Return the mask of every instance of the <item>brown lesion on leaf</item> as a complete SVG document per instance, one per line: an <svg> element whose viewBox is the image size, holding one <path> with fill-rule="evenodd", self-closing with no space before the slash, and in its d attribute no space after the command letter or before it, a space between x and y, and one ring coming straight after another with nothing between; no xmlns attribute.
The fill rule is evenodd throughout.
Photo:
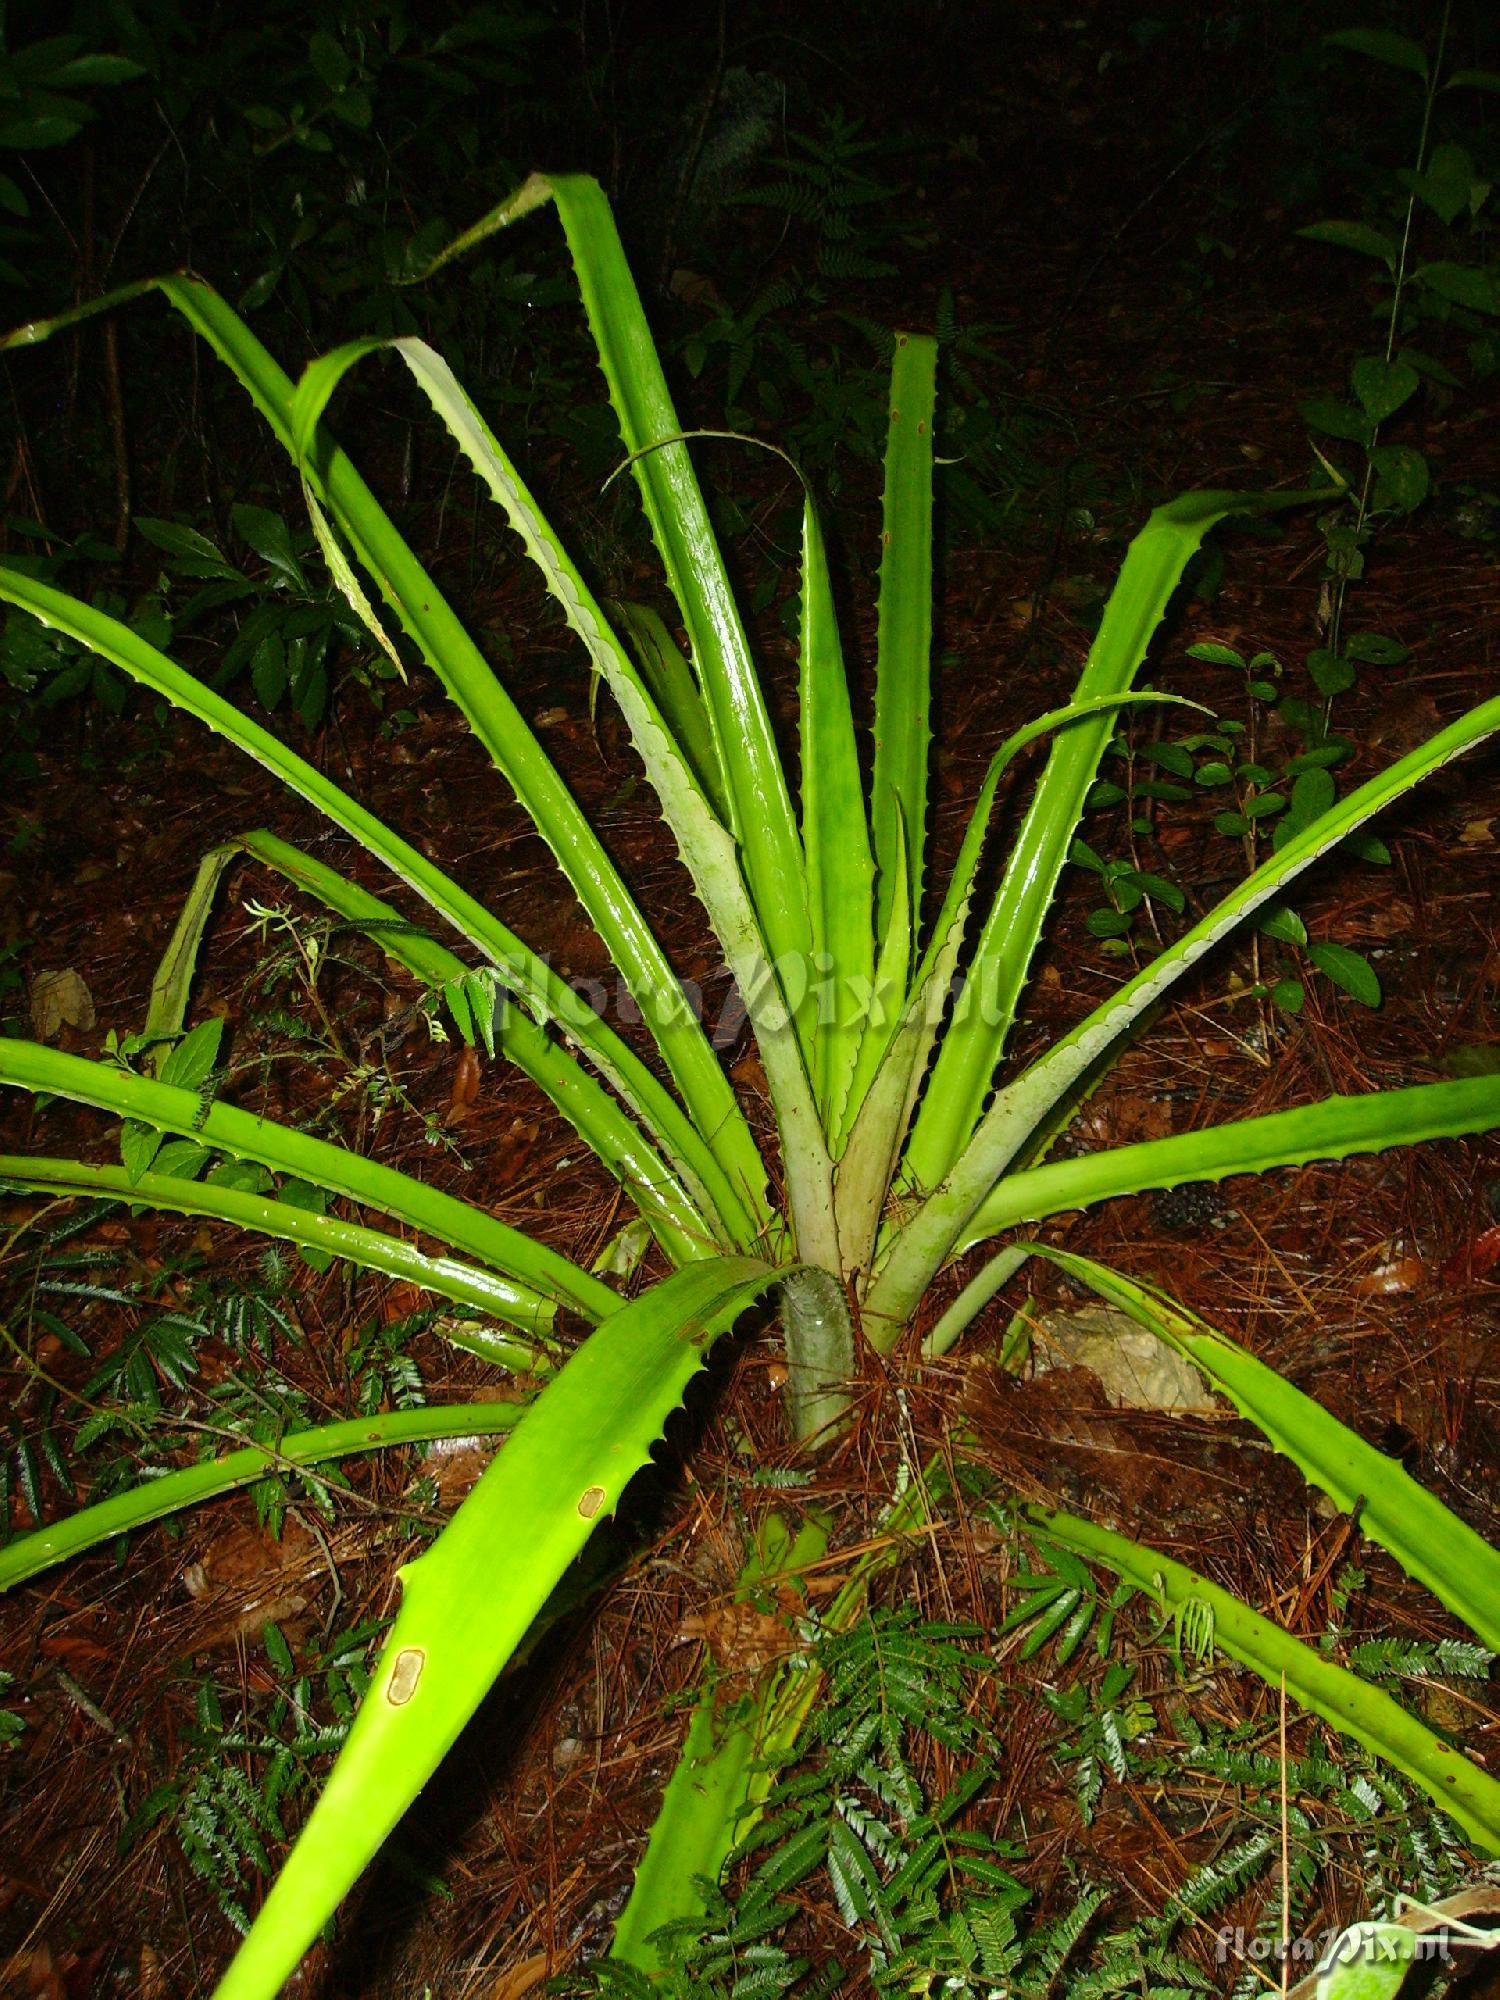
<svg viewBox="0 0 1500 2000"><path fill-rule="evenodd" d="M425 1665L425 1650L417 1647L406 1647L398 1654L392 1668L386 1692L387 1702L394 1707L404 1706L414 1695Z"/></svg>

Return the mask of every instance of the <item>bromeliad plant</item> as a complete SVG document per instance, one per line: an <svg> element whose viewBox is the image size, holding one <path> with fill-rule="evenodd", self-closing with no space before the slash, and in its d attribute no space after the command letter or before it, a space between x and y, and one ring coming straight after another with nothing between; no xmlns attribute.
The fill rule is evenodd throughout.
<svg viewBox="0 0 1500 2000"><path fill-rule="evenodd" d="M236 375L300 471L315 531L340 588L394 656L371 597L381 601L446 689L551 848L648 1026L660 1072L486 907L321 773L131 630L15 565L0 570L0 593L214 728L272 770L428 904L462 950L428 936L363 887L263 830L206 856L153 994L154 1076L17 1041L0 1042L0 1081L88 1102L125 1120L121 1167L9 1157L0 1174L38 1192L90 1192L231 1221L415 1282L484 1316L464 1337L520 1376L532 1402L447 1530L404 1574L404 1602L344 1754L220 1992L228 2000L272 1995L449 1746L561 1576L649 1454L709 1346L755 1298L774 1293L788 1350L788 1417L809 1446L837 1429L847 1409L858 1335L888 1354L918 1320L935 1279L974 1244L1112 1196L1478 1130L1500 1122L1500 1078L1344 1098L1080 1159L1041 1157L1111 1053L1195 962L1373 814L1500 726L1500 699L1477 707L1297 833L1205 918L1030 1066L1005 1075L1001 1059L1085 797L1122 706L1169 698L1133 689L1150 641L1185 565L1215 522L1298 498L1197 492L1158 509L1131 547L1073 698L1014 734L994 755L942 896L927 895L934 343L897 337L886 462L872 763L865 783L820 524L810 496L802 514L798 809L689 455L605 199L591 179L536 176L453 248L465 249L546 202L561 216L622 436L687 640L685 652L655 612L601 607L476 407L438 353L414 337L390 342L502 510L618 705L752 1021L777 1128L777 1158L765 1160L716 1054L624 880L478 647L322 422L344 373L381 342L361 340L312 364L295 386L216 292L187 276L152 281ZM608 1282L451 1194L216 1097L217 1024L182 1034L193 966L218 881L238 848L285 875L441 994L462 1034L519 1066L568 1120L630 1196L671 1273L628 1304ZM1054 739L996 892L979 900L978 870L1002 778L1027 744ZM943 1351L1029 1249L1012 1243L964 1291L926 1338ZM0 1587L56 1559L60 1543L45 1531L0 1553ZM392 1217L405 1237L325 1213L334 1198ZM559 1366L558 1315L593 1329ZM12 344L45 338L71 316L22 329Z"/></svg>

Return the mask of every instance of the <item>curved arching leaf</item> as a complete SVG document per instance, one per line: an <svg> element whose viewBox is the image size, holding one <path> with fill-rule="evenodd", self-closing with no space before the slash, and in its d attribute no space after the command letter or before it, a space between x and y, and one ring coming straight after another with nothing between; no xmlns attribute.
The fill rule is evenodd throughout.
<svg viewBox="0 0 1500 2000"><path fill-rule="evenodd" d="M565 1258L478 1209L380 1163L323 1140L184 1089L138 1077L122 1069L18 1040L0 1037L0 1082L71 1098L163 1130L190 1137L375 1208L426 1231L520 1283L523 1302L509 1317L525 1331L544 1330L552 1318L551 1302L566 1305L595 1322L618 1310L619 1295Z"/></svg>
<svg viewBox="0 0 1500 2000"><path fill-rule="evenodd" d="M122 1167L95 1165L64 1158L0 1155L0 1183L56 1196L102 1196L148 1208L205 1217L344 1260L488 1314L505 1323L542 1331L551 1323L551 1301L499 1274L451 1257L426 1253L401 1238L228 1185L150 1172L133 1176ZM454 1345L519 1372L549 1373L552 1363L544 1351L506 1335L474 1327L454 1329Z"/></svg>
<svg viewBox="0 0 1500 2000"><path fill-rule="evenodd" d="M1021 1249L1051 1262L1159 1338L1197 1368L1344 1513L1357 1513L1361 1532L1377 1542L1469 1626L1485 1647L1500 1654L1500 1554L1391 1458L1374 1448L1313 1400L1234 1341L1147 1287L1091 1259L1049 1246L1028 1243Z"/></svg>
<svg viewBox="0 0 1500 2000"><path fill-rule="evenodd" d="M1392 1697L1295 1638L1201 1574L1125 1536L1069 1514L1036 1508L1026 1510L1044 1535L1114 1571L1171 1613L1195 1604L1212 1614L1214 1644L1278 1690L1284 1684L1291 1699L1387 1762L1422 1789L1485 1853L1500 1854L1500 1783L1400 1707Z"/></svg>
<svg viewBox="0 0 1500 2000"><path fill-rule="evenodd" d="M530 1078L622 1185L674 1263L681 1264L714 1251L713 1233L690 1193L620 1105L568 1051L502 996L488 1029L502 1055ZM402 920L400 913L317 858L262 829L242 835L237 847L292 881L345 919L366 929L382 950L435 991L466 986L472 970L452 952Z"/></svg>
<svg viewBox="0 0 1500 2000"><path fill-rule="evenodd" d="M462 1405L437 1405L343 1420L288 1434L273 1443L245 1445L220 1457L164 1473L12 1541L0 1550L0 1593L50 1567L124 1534L284 1469L314 1467L368 1451L444 1438L494 1436L510 1431L519 1421L527 1405L486 1402Z"/></svg>
<svg viewBox="0 0 1500 2000"><path fill-rule="evenodd" d="M1008 1037L1030 966L1083 806L1113 726L1107 714L1072 727L1054 743L972 955L967 976L970 1000L943 1043L907 1149L906 1168L917 1187L933 1189L943 1180L973 1131ZM1224 491L1190 492L1156 509L1128 549L1072 700L1128 692L1185 568L1211 528L1233 513L1264 513L1326 497L1324 493L1250 494Z"/></svg>
<svg viewBox="0 0 1500 2000"><path fill-rule="evenodd" d="M549 590L615 696L699 898L705 907L752 1022L780 1135L787 1196L800 1258L825 1264L837 1254L831 1227L831 1167L801 1041L794 1027L795 1003L782 991L782 969L772 962L770 928L747 890L735 844L714 814L635 666L525 485L446 363L425 343L407 338L393 344L547 580ZM764 1172L738 1105L733 1120L713 1135L725 1160L756 1181L760 1198Z"/></svg>
<svg viewBox="0 0 1500 2000"><path fill-rule="evenodd" d="M959 1160L909 1221L893 1235L869 1303L888 1329L905 1323L932 1277L964 1238L979 1210L997 1190L1001 1176L1050 1112L1101 1056L1199 959L1337 843L1424 778L1500 729L1500 697L1475 707L1337 803L1258 868L1178 941L1110 996L1017 1079L1000 1090ZM928 1098L940 1086L941 1058L928 1087ZM1381 1143L1403 1143L1399 1132ZM1293 1157L1315 1157L1311 1149Z"/></svg>
<svg viewBox="0 0 1500 2000"><path fill-rule="evenodd" d="M1290 1166L1490 1130L1500 1125L1500 1076L1410 1086L1356 1097L1334 1096L1309 1105L1101 1152L1045 1163L1004 1177L959 1238L955 1254L1002 1230L1126 1194Z"/></svg>
<svg viewBox="0 0 1500 2000"><path fill-rule="evenodd" d="M215 2000L274 2000L297 1962L443 1757L595 1527L614 1511L628 1482L644 1464L714 1339L782 1274L752 1259L725 1258L689 1265L602 1323L537 1398L435 1544L401 1572L402 1605L353 1727L313 1812L238 1954L216 1990Z"/></svg>
<svg viewBox="0 0 1500 2000"><path fill-rule="evenodd" d="M0 563L0 596L75 638L242 749L359 842L501 968L509 985L543 1018L553 1020L637 1112L693 1189L695 1198L712 1209L736 1241L753 1242L758 1225L710 1145L648 1066L539 955L420 853L307 762L121 622L36 579Z"/></svg>

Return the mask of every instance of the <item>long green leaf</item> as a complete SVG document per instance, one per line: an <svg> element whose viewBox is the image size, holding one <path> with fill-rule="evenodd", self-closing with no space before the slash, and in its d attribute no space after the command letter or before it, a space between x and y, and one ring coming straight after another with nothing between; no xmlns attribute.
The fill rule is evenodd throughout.
<svg viewBox="0 0 1500 2000"><path fill-rule="evenodd" d="M606 606L634 655L638 667L657 705L719 819L727 825L731 819L725 780L707 711L689 664L659 614L647 605L613 601Z"/></svg>
<svg viewBox="0 0 1500 2000"><path fill-rule="evenodd" d="M317 1466L371 1450L443 1438L499 1435L514 1428L527 1406L484 1402L464 1405L439 1405L342 1420L286 1435L276 1442L250 1445L153 1478L53 1524L24 1535L0 1549L0 1593L58 1563L140 1527L285 1469Z"/></svg>
<svg viewBox="0 0 1500 2000"><path fill-rule="evenodd" d="M1500 1124L1500 1078L1486 1077L1419 1085L1356 1097L1334 1096L1309 1105L1090 1155L1050 1162L1004 1177L959 1237L954 1253L1018 1223L1086 1207L1125 1194L1289 1166L1489 1130Z"/></svg>
<svg viewBox="0 0 1500 2000"><path fill-rule="evenodd" d="M685 443L661 444L682 432L609 206L597 182L584 175L549 177L609 390L651 529L682 615L698 677L710 713L733 812L731 830L742 845L747 880L773 963L805 957L810 947L804 856L771 723L708 514Z"/></svg>
<svg viewBox="0 0 1500 2000"><path fill-rule="evenodd" d="M1282 1684L1300 1705L1395 1767L1428 1795L1460 1825L1473 1843L1487 1853L1500 1853L1500 1784L1403 1710L1391 1697L1296 1639L1214 1583L1164 1555L1102 1527L1062 1512L1027 1510L1045 1535L1116 1572L1154 1599L1164 1611L1176 1612L1196 1603L1212 1612L1214 1643L1278 1690Z"/></svg>
<svg viewBox="0 0 1500 2000"><path fill-rule="evenodd" d="M898 1235L870 1302L891 1322L904 1320L1021 1148L1051 1110L1118 1038L1210 949L1332 847L1435 770L1500 729L1500 697L1476 707L1340 801L1267 860L1176 943L1112 995L1017 1080L1000 1091L959 1161ZM929 1100L939 1084L941 1057L927 1090Z"/></svg>
<svg viewBox="0 0 1500 2000"><path fill-rule="evenodd" d="M793 1015L794 1001L784 993L759 911L747 892L732 839L713 813L633 663L524 484L446 363L425 343L407 338L393 343L547 580L549 589L619 703L658 800L750 1014L782 1143L783 1168L799 1257L825 1265L837 1253L832 1228L832 1168ZM731 1159L736 1138L742 1135L759 1193L764 1173L742 1114L736 1105L735 1121L715 1135L715 1144Z"/></svg>
<svg viewBox="0 0 1500 2000"><path fill-rule="evenodd" d="M30 1042L0 1037L0 1082L68 1097L191 1138L375 1208L429 1233L518 1282L524 1303L506 1317L526 1331L544 1330L551 1318L550 1300L569 1307L595 1322L618 1310L618 1295L565 1258L474 1207L395 1170L333 1144L190 1091L144 1079L110 1065L55 1051Z"/></svg>
<svg viewBox="0 0 1500 2000"><path fill-rule="evenodd" d="M1004 1047L1068 849L1113 725L1106 714L1071 729L1054 744L971 959L963 1001L946 1036L905 1157L908 1173L918 1186L931 1189L940 1184L973 1130ZM1296 493L1262 495L1209 491L1184 495L1156 509L1129 547L1072 701L1128 691L1185 568L1211 528L1232 513L1263 513L1325 496Z"/></svg>
<svg viewBox="0 0 1500 2000"><path fill-rule="evenodd" d="M876 1227L890 1188L895 1154L890 1135L910 1075L900 1067L900 1050L913 1039L912 1017L927 1000L925 989L916 1004L907 999L913 944L906 881L907 846L903 837L892 850L893 882L892 914L883 936L868 999L863 1006L860 1038L848 1102L858 1106L837 1170L835 1189L836 1216L844 1270L858 1274L868 1271Z"/></svg>
<svg viewBox="0 0 1500 2000"><path fill-rule="evenodd" d="M890 388L890 420L885 463L882 554L879 577L877 667L871 814L878 879L876 933L883 939L892 914L896 868L896 845L904 842L909 924L914 941L918 935L923 885L930 734L930 659L932 624L932 500L936 341L902 333L897 334Z"/></svg>
<svg viewBox="0 0 1500 2000"><path fill-rule="evenodd" d="M813 1075L824 1126L831 1142L841 1128L858 1056L863 1019L861 998L872 976L875 955L872 900L874 871L853 720L822 531L810 491L804 492L799 653L802 834L806 851L811 937Z"/></svg>
<svg viewBox="0 0 1500 2000"><path fill-rule="evenodd" d="M718 1688L708 1684L698 1702L678 1763L666 1788L630 1897L616 1925L610 1956L650 1972L659 1969L660 1957L648 1941L652 1932L666 1923L700 1914L704 1905L698 1878L716 1880L733 1841L745 1842L823 1690L824 1676L815 1656L797 1654L764 1673L751 1693L725 1713ZM934 1520L936 1504L951 1486L946 1461L935 1458L912 1480L881 1517L878 1536L854 1559L835 1598L819 1615L823 1635L847 1632L865 1615L872 1577L900 1561L910 1551L909 1537ZM795 1582L798 1570L816 1561L827 1541L827 1517L817 1515L803 1522L794 1544L779 1516L770 1516L760 1550L741 1574L741 1589L760 1575Z"/></svg>
<svg viewBox="0 0 1500 2000"><path fill-rule="evenodd" d="M1412 1577L1423 1583L1494 1652L1500 1652L1500 1553L1389 1457L1380 1452L1244 1348L1154 1291L1091 1259L1044 1245L1028 1244L1023 1249L1052 1262L1161 1339L1200 1370L1286 1456L1345 1513L1357 1514L1361 1531L1384 1547Z"/></svg>
<svg viewBox="0 0 1500 2000"><path fill-rule="evenodd" d="M1000 778L1014 757L1039 737L1103 709L1116 709L1128 703L1179 703L1179 697L1145 692L1097 697L1042 715L1012 734L993 757L971 815L939 914L894 1034L882 1045L878 1023L870 1022L849 1098L856 1114L838 1172L837 1193L840 1234L847 1269L868 1270L872 1246L933 1047L948 1011L949 992L961 951L973 888ZM894 925L886 939L900 934Z"/></svg>
<svg viewBox="0 0 1500 2000"><path fill-rule="evenodd" d="M201 858L193 883L152 982L144 1031L148 1039L177 1035L185 1024L200 945L222 877L240 849L231 841L211 850ZM158 1074L169 1052L166 1048L153 1052Z"/></svg>
<svg viewBox="0 0 1500 2000"><path fill-rule="evenodd" d="M713 1151L671 1095L629 1046L536 954L437 867L313 767L119 621L19 571L0 565L0 598L21 606L50 626L62 630L230 740L351 835L493 961L531 1008L559 1025L643 1119L702 1204L713 1211L736 1241L753 1241L757 1225Z"/></svg>
<svg viewBox="0 0 1500 2000"><path fill-rule="evenodd" d="M628 1900L615 1925L609 1957L651 1973L662 1963L650 1935L664 1924L699 1915L704 1908L701 1881L717 1882L732 1847L749 1829L747 1822L773 1779L775 1766L790 1748L784 1721L778 1731L772 1721L780 1715L788 1667L783 1659L762 1670L748 1690L731 1695L711 1672L696 1704L677 1763L665 1789ZM760 1527L757 1545L738 1575L733 1601L748 1606L771 1585L773 1596L798 1585L797 1572L824 1557L830 1532L827 1516L804 1521L795 1539L780 1515L770 1514ZM809 1660L798 1658L797 1675L804 1683L821 1679Z"/></svg>
<svg viewBox="0 0 1500 2000"><path fill-rule="evenodd" d="M508 1278L451 1257L428 1254L400 1238L227 1185L149 1172L133 1177L122 1167L94 1165L64 1158L0 1155L0 1181L44 1194L104 1196L148 1208L201 1216L290 1242L418 1286L436 1296L471 1306L508 1324L544 1331L550 1321L550 1301ZM482 1328L454 1328L453 1344L519 1372L550 1372L550 1359L537 1348Z"/></svg>
<svg viewBox="0 0 1500 2000"><path fill-rule="evenodd" d="M216 1990L216 2000L273 2000L305 1951L451 1745L594 1528L614 1511L627 1484L644 1463L713 1341L779 1274L750 1259L726 1258L680 1270L598 1327L538 1398L432 1548L401 1571L404 1597L388 1642L335 1769L240 1952Z"/></svg>
<svg viewBox="0 0 1500 2000"><path fill-rule="evenodd" d="M515 1006L500 1004L491 1029L498 1049L538 1086L611 1173L620 1181L674 1263L686 1263L713 1250L712 1232L689 1193L617 1102L574 1058ZM464 982L472 971L456 955L401 919L400 913L313 856L261 829L241 837L243 851L278 871L346 919L366 929L386 954L436 991Z"/></svg>

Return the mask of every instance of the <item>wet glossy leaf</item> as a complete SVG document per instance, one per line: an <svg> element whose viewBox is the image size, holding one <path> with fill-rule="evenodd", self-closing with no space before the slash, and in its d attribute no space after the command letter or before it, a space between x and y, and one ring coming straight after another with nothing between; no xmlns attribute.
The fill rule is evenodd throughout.
<svg viewBox="0 0 1500 2000"><path fill-rule="evenodd" d="M1107 872L1104 860L1092 846L1076 835L1069 846L1068 859L1076 865L1081 865L1093 873L1103 876Z"/></svg>
<svg viewBox="0 0 1500 2000"><path fill-rule="evenodd" d="M1234 648L1219 642L1197 642L1186 649L1188 657L1214 664L1229 666L1244 670L1246 664L1242 655Z"/></svg>
<svg viewBox="0 0 1500 2000"><path fill-rule="evenodd" d="M1371 1009L1379 1008L1382 994L1378 978L1367 960L1357 952L1335 943L1319 941L1308 946L1308 958L1329 979L1361 1004Z"/></svg>
<svg viewBox="0 0 1500 2000"><path fill-rule="evenodd" d="M1294 781L1288 810L1276 829L1278 839L1307 827L1329 810L1335 799L1334 781L1322 763L1312 765L1299 773Z"/></svg>
<svg viewBox="0 0 1500 2000"><path fill-rule="evenodd" d="M1419 197L1444 224L1451 224L1463 212L1477 213L1490 192L1490 184L1476 174L1473 159L1464 147L1450 143L1434 147L1424 173L1402 170L1399 176L1402 185Z"/></svg>
<svg viewBox="0 0 1500 2000"><path fill-rule="evenodd" d="M231 517L236 532L270 567L281 585L301 593L308 589L307 579L294 549L290 530L283 516L273 510L242 503L233 508Z"/></svg>
<svg viewBox="0 0 1500 2000"><path fill-rule="evenodd" d="M172 557L172 568L183 575L239 580L240 572L230 565L214 543L194 528L179 523L136 515L134 525L145 539Z"/></svg>
<svg viewBox="0 0 1500 2000"><path fill-rule="evenodd" d="M137 1181L151 1166L163 1142L163 1135L154 1128L134 1120L127 1120L121 1128L120 1147L122 1163L132 1182Z"/></svg>
<svg viewBox="0 0 1500 2000"><path fill-rule="evenodd" d="M1193 776L1193 760L1188 750L1183 745L1158 741L1145 744L1140 753L1142 758L1175 776L1186 779Z"/></svg>
<svg viewBox="0 0 1500 2000"><path fill-rule="evenodd" d="M1401 663L1408 657L1410 649L1398 640L1383 634L1372 632L1360 632L1351 635L1344 641L1344 652L1348 658L1364 663L1379 665L1393 665Z"/></svg>
<svg viewBox="0 0 1500 2000"><path fill-rule="evenodd" d="M1134 885L1154 901L1170 909L1180 915L1185 907L1185 893L1178 885L1158 875L1147 872L1135 872L1131 879Z"/></svg>
<svg viewBox="0 0 1500 2000"><path fill-rule="evenodd" d="M251 664L251 680L256 696L267 709L274 709L282 698L288 685L289 670L282 634L278 629L267 632L256 647Z"/></svg>
<svg viewBox="0 0 1500 2000"><path fill-rule="evenodd" d="M158 1073L160 1082L186 1089L195 1089L207 1079L216 1064L224 1025L222 1018L214 1017L200 1023L172 1047L161 1062Z"/></svg>
<svg viewBox="0 0 1500 2000"><path fill-rule="evenodd" d="M1358 859L1374 865L1388 866L1392 861L1391 851L1384 841L1373 835L1361 832L1348 837L1340 846L1343 851Z"/></svg>

